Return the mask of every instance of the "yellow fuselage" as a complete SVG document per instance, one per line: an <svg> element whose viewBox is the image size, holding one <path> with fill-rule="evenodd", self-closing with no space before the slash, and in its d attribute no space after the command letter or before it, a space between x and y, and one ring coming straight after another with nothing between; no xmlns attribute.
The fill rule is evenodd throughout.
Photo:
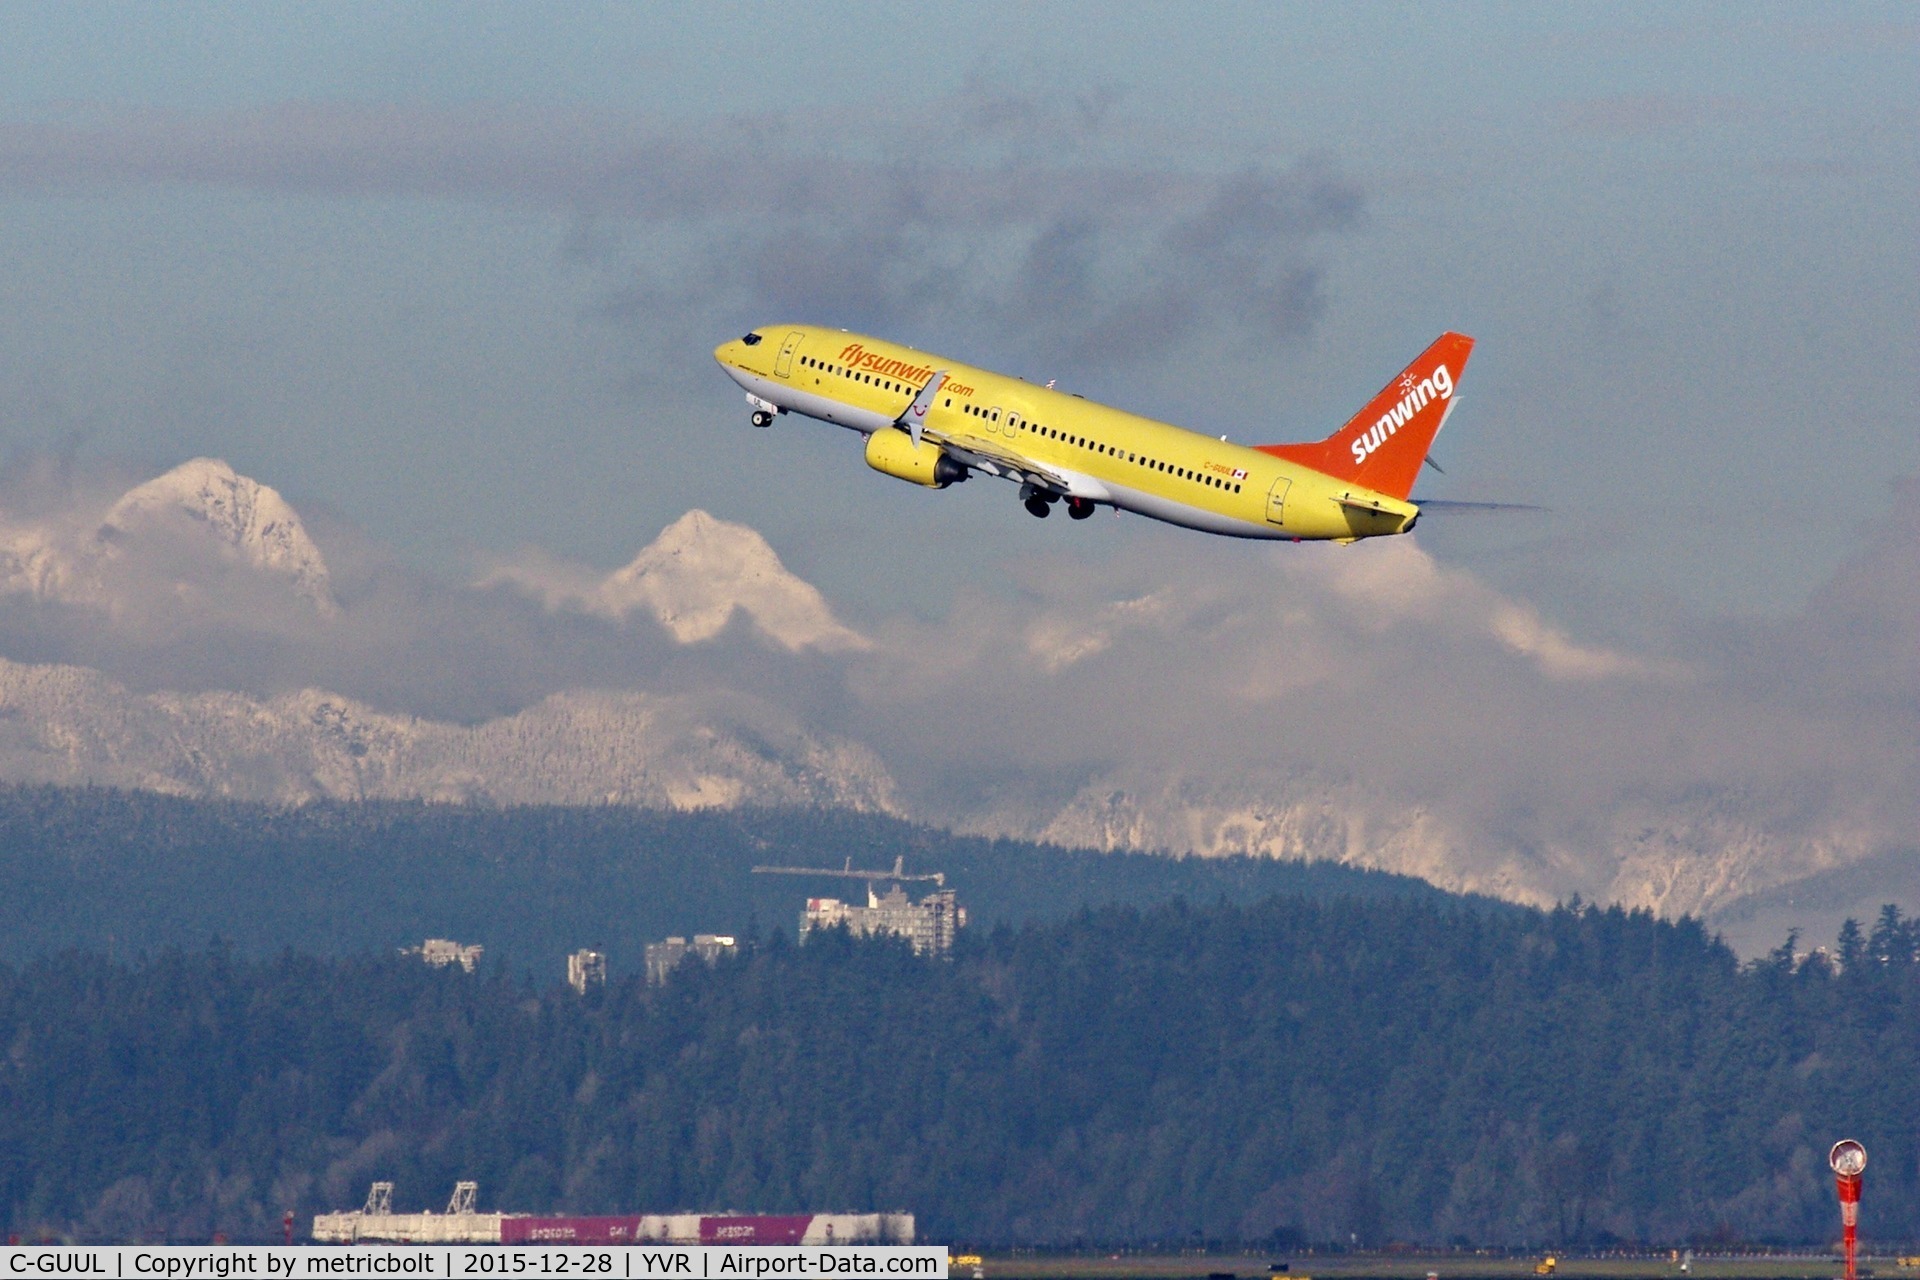
<svg viewBox="0 0 1920 1280"><path fill-rule="evenodd" d="M806 325L765 326L751 345L741 338L722 345L714 354L723 368L765 412L794 412L869 434L892 429L936 372L946 375L924 420L924 439L971 470L1012 479L1045 497L1109 505L1207 532L1250 538L1346 540L1407 531L1419 514L1413 503L1354 485L1280 457L880 339ZM913 441L886 442L908 452Z"/></svg>

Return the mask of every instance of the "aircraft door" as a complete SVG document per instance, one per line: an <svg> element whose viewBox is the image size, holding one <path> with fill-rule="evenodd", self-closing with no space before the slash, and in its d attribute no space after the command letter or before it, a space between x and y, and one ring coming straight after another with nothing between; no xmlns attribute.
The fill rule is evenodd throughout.
<svg viewBox="0 0 1920 1280"><path fill-rule="evenodd" d="M1285 499L1291 483L1289 479L1283 477L1276 480L1269 494L1266 516L1268 522L1277 525L1284 525L1284 511Z"/></svg>
<svg viewBox="0 0 1920 1280"><path fill-rule="evenodd" d="M804 335L802 331L793 331L787 335L778 354L774 371L777 376L787 379L790 375L794 354Z"/></svg>
<svg viewBox="0 0 1920 1280"><path fill-rule="evenodd" d="M1022 420L1020 414L1009 411L1006 416L1002 431L1010 438L1017 438L1018 430Z"/></svg>

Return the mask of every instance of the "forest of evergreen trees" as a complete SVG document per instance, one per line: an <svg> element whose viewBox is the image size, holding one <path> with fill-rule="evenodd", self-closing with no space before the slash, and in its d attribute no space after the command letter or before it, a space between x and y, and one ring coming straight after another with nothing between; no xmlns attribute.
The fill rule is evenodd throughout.
<svg viewBox="0 0 1920 1280"><path fill-rule="evenodd" d="M902 855L910 871L943 871L977 921L988 925L1060 917L1090 905L1257 900L1275 894L1364 898L1387 896L1446 897L1423 880L1329 864L1097 853L956 835L878 815L818 809L674 813L613 806L489 808L415 803L321 803L294 808L94 789L0 788L0 960L21 961L71 946L123 959L164 947L201 948L218 936L240 953L367 954L441 936L484 945L493 960L539 975L561 975L564 954L585 945L605 949L616 971L639 971L645 943L673 934L793 929L807 895L860 896L859 882L751 875L754 865L889 867Z"/></svg>
<svg viewBox="0 0 1920 1280"><path fill-rule="evenodd" d="M393 1179L404 1208L438 1207L457 1178L479 1179L483 1207L574 1211L907 1209L919 1214L924 1239L961 1242L1188 1241L1535 1244L1827 1240L1836 1219L1823 1153L1838 1136L1860 1137L1872 1153L1862 1232L1882 1240L1920 1236L1920 971L1915 927L1894 912L1840 940L1838 965L1781 951L1746 967L1698 926L1613 909L1491 910L1425 895L1107 907L973 930L950 962L916 958L903 945L830 935L798 948L770 929L733 960L684 968L661 988L624 976L585 997L493 964L471 975L390 957L253 956L216 946L119 962L71 952L0 965L0 1214L11 1233L121 1239L272 1236L279 1216L356 1205L372 1179Z"/></svg>

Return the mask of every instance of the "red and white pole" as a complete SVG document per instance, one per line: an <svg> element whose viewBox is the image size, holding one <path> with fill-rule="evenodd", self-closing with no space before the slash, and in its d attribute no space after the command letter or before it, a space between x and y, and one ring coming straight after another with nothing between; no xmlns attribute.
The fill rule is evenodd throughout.
<svg viewBox="0 0 1920 1280"><path fill-rule="evenodd" d="M1857 1280L1856 1257L1858 1209L1866 1160L1864 1145L1849 1139L1836 1143L1830 1153L1830 1165L1835 1175L1842 1215L1845 1264L1845 1280Z"/></svg>

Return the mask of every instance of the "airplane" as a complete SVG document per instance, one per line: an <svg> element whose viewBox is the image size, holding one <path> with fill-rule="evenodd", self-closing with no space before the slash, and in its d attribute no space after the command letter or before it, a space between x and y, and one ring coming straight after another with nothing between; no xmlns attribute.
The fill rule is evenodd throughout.
<svg viewBox="0 0 1920 1280"><path fill-rule="evenodd" d="M1452 331L1442 335L1340 429L1318 442L1244 445L1132 414L1074 395L871 337L797 323L760 328L718 347L713 354L726 374L746 392L754 427L769 427L779 415L798 414L863 433L867 464L886 475L938 490L978 473L1015 481L1027 511L1043 519L1059 504L1075 519L1086 519L1102 504L1208 533L1254 539L1354 541L1412 531L1422 509L1408 498L1433 441L1450 414L1474 339Z"/></svg>

